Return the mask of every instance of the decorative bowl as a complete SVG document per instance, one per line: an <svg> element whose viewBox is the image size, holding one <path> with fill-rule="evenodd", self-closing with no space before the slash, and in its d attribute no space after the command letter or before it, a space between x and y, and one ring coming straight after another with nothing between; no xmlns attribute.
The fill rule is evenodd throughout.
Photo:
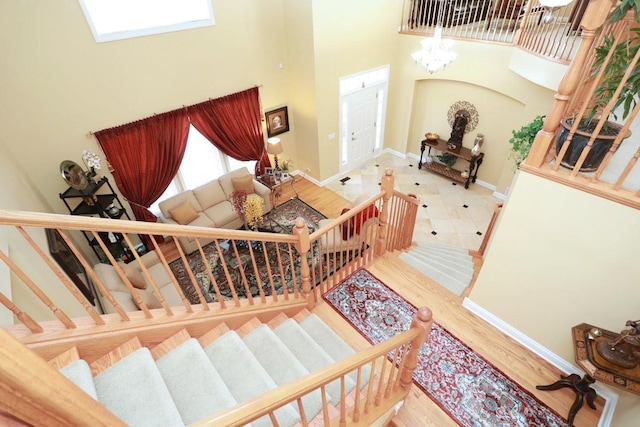
<svg viewBox="0 0 640 427"><path fill-rule="evenodd" d="M425 135L426 139L431 141L435 141L439 139L439 135L435 133L426 133Z"/></svg>

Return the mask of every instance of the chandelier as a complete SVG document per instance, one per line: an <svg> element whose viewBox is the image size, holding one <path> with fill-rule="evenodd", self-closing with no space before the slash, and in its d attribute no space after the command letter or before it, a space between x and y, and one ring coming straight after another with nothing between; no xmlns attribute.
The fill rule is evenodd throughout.
<svg viewBox="0 0 640 427"><path fill-rule="evenodd" d="M442 39L442 27L439 23L435 28L434 37L425 39L421 41L422 48L423 49L412 54L412 57L416 63L425 68L428 72L432 74L437 71L443 69L451 63L458 55L454 52L448 49L454 44L454 40L446 40Z"/></svg>

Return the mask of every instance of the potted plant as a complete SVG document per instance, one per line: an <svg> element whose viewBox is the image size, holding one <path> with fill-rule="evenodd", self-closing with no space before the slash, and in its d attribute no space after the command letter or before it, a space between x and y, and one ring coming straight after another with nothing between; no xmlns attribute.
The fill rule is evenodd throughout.
<svg viewBox="0 0 640 427"><path fill-rule="evenodd" d="M457 160L457 156L454 155L446 152L442 152L442 153L437 155L438 160L443 163L446 167L447 171L448 170L455 164Z"/></svg>
<svg viewBox="0 0 640 427"><path fill-rule="evenodd" d="M603 74L594 92L592 101L593 105L589 112L581 121L561 162L562 167L573 169L583 150L591 138L607 104L611 101L627 70L628 66L640 47L640 29L635 28L630 30L628 39L618 43L613 36L606 36L602 45L596 48L595 57L590 74L590 78L596 78L604 65ZM597 135L587 156L580 169L581 172L592 172L597 170L623 127L617 123L608 120ZM637 102L636 97L640 95L640 65L636 65L629 76L611 111L610 116L617 120L616 109L621 106L623 107L621 118L625 120ZM640 7L640 0L623 0L612 12L608 18L608 23L613 23L623 18L631 8L636 7L637 2ZM559 153L573 126L575 118L571 117L562 119L560 123L562 127L557 139L556 154ZM636 21L640 22L640 9L636 8L635 13ZM632 133L627 131L622 138L628 138ZM612 52L609 61L605 64L605 59Z"/></svg>
<svg viewBox="0 0 640 427"><path fill-rule="evenodd" d="M509 158L514 160L517 169L519 169L520 165L527 157L536 135L543 127L544 120L545 116L538 115L529 123L516 130L512 130L512 138L508 141L511 145L511 152Z"/></svg>

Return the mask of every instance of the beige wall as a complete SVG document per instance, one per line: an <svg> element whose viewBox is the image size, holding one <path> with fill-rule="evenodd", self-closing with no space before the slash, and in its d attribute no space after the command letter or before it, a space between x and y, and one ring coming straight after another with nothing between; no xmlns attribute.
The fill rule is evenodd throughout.
<svg viewBox="0 0 640 427"><path fill-rule="evenodd" d="M637 266L638 260L636 249L640 238L640 229L634 225L640 223L640 211L520 171L508 199L491 242L481 271L470 297L476 303L567 361L574 361L574 356L570 328L584 322L617 332L625 328L625 321L638 318ZM621 399L613 426L635 426L640 418L640 398L621 392Z"/></svg>

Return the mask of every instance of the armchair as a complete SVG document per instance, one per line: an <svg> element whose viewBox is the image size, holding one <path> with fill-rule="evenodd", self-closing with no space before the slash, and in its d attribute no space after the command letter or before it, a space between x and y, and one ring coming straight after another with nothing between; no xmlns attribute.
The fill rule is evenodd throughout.
<svg viewBox="0 0 640 427"><path fill-rule="evenodd" d="M329 231L320 238L320 244L324 254L328 253L341 252L357 249L361 242L365 245L369 246L373 244L376 235L379 213L377 207L373 204L341 225L339 230ZM359 205L369 198L369 195L361 195L352 202L351 208L355 207ZM334 219L324 219L319 221L319 227L321 228L336 220ZM342 213L347 212L350 208L345 208Z"/></svg>

